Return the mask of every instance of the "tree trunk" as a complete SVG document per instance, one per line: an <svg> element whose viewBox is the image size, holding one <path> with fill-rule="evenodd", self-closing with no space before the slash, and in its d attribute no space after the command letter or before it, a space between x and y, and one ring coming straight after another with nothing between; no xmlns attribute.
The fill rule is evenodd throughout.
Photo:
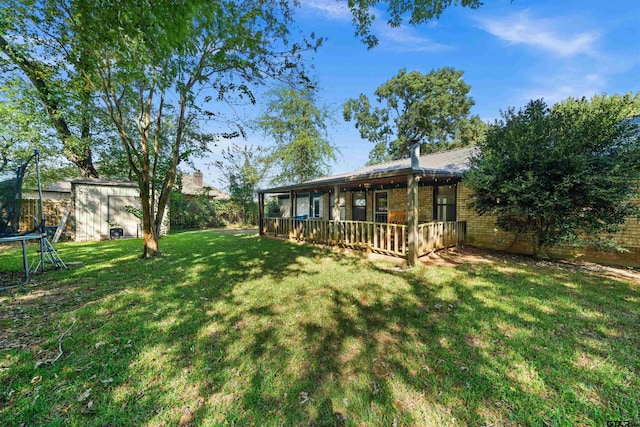
<svg viewBox="0 0 640 427"><path fill-rule="evenodd" d="M152 258L159 255L159 251L158 238L154 232L143 228L143 251L142 258Z"/></svg>
<svg viewBox="0 0 640 427"><path fill-rule="evenodd" d="M154 219L152 213L151 205L154 201L150 200L149 183L144 181L140 183L140 191L142 210L142 216L143 248L142 258L151 258L159 255L159 248L158 237L155 230L154 223Z"/></svg>
<svg viewBox="0 0 640 427"><path fill-rule="evenodd" d="M532 241L532 254L535 259L550 259L547 251L548 247L542 244L541 245L542 239L542 230L538 229L534 234L533 232Z"/></svg>

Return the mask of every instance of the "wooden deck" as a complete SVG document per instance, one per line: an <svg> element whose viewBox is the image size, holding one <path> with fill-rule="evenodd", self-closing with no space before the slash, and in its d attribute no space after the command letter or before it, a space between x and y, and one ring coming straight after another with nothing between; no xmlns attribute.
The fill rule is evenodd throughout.
<svg viewBox="0 0 640 427"><path fill-rule="evenodd" d="M262 218L261 230L263 234L316 243L344 247L381 253L403 257L407 257L407 234L406 225L402 224L384 223L357 221L337 221L317 219L271 218ZM418 255L422 256L434 250L461 244L464 240L466 232L466 222L433 222L419 225L418 230L419 243L418 248Z"/></svg>

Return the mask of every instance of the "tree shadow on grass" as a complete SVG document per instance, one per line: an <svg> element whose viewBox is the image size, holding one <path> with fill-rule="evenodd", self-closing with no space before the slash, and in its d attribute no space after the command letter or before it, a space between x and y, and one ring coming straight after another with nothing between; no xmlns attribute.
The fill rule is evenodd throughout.
<svg viewBox="0 0 640 427"><path fill-rule="evenodd" d="M18 293L2 303L16 312L18 305L31 316L44 316L48 323L39 334L48 340L44 346L47 355L56 350L57 338L74 317L79 322L64 340L65 355L54 365L34 369L34 362L44 356L35 352L11 353L0 376L4 390L0 418L9 424L27 420L34 423L65 422L85 424L342 425L543 424L597 424L610 419L638 418L638 348L631 343L638 341L638 289L627 284L593 276L529 270L517 266L461 265L456 268L420 268L407 271L340 255L320 248L253 236L226 236L201 232L195 240L182 237L162 242L166 257L144 262L129 258L134 245L106 246L110 251L80 252L86 268L53 274L50 282L37 286L45 291L63 288L67 299L52 306L51 300ZM78 399L90 388L89 398Z"/></svg>

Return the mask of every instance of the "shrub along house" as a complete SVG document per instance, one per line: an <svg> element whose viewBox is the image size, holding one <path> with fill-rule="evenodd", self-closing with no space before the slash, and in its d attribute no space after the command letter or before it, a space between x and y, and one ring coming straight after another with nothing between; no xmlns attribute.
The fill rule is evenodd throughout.
<svg viewBox="0 0 640 427"><path fill-rule="evenodd" d="M469 206L472 191L464 185L463 174L469 167L469 160L474 151L474 147L421 156L417 145L412 148L411 158L366 167L354 172L324 177L293 185L259 190L260 233L317 243L349 247L404 257L410 265L416 264L418 258L434 250L464 243L476 246L528 254L532 253L529 238L502 231L495 225L495 218L489 215L479 216ZM553 256L565 258L575 257L595 261L640 266L640 221L636 218L629 218L620 232L613 237L627 252L605 252L569 247L556 248L550 252ZM265 197L276 197L281 207L282 217L264 217Z"/></svg>

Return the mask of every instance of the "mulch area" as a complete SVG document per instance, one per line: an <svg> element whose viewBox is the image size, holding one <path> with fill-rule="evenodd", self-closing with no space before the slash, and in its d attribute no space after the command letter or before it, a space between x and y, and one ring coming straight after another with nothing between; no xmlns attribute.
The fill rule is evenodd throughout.
<svg viewBox="0 0 640 427"><path fill-rule="evenodd" d="M591 273L607 277L630 281L636 284L640 284L640 270L629 267L603 265L586 261L570 260L537 260L529 256L467 246L445 250L441 250L420 258L421 262L426 265L442 265L455 266L468 263L483 264L491 264L509 261L514 262L534 268L547 268L568 271Z"/></svg>

